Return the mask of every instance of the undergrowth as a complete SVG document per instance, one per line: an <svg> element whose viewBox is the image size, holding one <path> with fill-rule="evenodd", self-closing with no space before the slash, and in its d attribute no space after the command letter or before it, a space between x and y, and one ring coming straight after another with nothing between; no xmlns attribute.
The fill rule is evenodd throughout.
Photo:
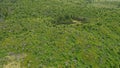
<svg viewBox="0 0 120 68"><path fill-rule="evenodd" d="M120 66L120 61L119 63L120 57L120 14L119 1L115 2L99 1L95 2L91 0L0 0L0 68L4 67L9 64L9 59L6 59L7 56L12 56L17 59L14 61L20 62L21 68L51 68L49 67L58 68L119 68ZM25 53L26 57L22 58L18 57ZM113 7L110 7L109 4L114 5ZM98 3L103 6L97 6Z"/></svg>

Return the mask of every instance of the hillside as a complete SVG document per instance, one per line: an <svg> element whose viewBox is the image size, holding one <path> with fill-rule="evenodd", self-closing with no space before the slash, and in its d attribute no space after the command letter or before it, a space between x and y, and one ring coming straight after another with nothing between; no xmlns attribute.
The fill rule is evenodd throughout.
<svg viewBox="0 0 120 68"><path fill-rule="evenodd" d="M118 0L85 0L0 0L0 68L120 68L120 1Z"/></svg>

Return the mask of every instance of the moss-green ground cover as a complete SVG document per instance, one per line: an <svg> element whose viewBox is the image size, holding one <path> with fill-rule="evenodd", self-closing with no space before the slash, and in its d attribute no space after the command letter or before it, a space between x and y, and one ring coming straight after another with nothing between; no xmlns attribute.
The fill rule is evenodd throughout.
<svg viewBox="0 0 120 68"><path fill-rule="evenodd" d="M119 1L94 1L96 2L89 0L0 0L0 68L3 68L10 67L9 64L13 68L11 64L13 63L14 66L22 68L119 68L120 66L120 6Z"/></svg>

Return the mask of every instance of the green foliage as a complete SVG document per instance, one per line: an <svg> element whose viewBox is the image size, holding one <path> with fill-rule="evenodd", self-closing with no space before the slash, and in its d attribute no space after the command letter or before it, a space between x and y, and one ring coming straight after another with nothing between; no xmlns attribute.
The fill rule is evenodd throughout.
<svg viewBox="0 0 120 68"><path fill-rule="evenodd" d="M0 0L0 20L4 18L4 21L0 21L0 68L4 67L2 66L8 64L9 60L6 59L6 56L11 56L10 53L20 54L25 53L27 56L24 58L20 59L21 65L24 68L51 68L49 67L58 68L111 68L119 68L120 66L120 61L119 63L120 57L120 42L120 10L118 7L114 7L117 6L118 6L119 1L117 2L97 1L95 2L91 0ZM108 5L115 5L112 7ZM18 58L20 57L15 57Z"/></svg>

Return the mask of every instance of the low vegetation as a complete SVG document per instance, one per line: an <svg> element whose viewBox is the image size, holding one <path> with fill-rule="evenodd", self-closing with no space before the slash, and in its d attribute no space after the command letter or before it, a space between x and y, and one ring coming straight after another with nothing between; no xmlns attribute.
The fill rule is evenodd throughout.
<svg viewBox="0 0 120 68"><path fill-rule="evenodd" d="M120 1L114 1L94 0L0 0L0 68L119 68L120 66L120 9L119 5Z"/></svg>

